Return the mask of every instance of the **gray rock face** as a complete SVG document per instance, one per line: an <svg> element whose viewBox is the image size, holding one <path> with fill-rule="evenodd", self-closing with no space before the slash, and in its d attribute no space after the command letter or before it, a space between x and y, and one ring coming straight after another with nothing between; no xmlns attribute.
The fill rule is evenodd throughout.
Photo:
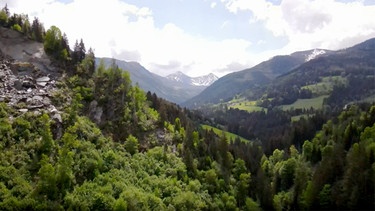
<svg viewBox="0 0 375 211"><path fill-rule="evenodd" d="M61 112L52 104L51 99L52 93L57 89L55 80L61 76L60 69L54 66L44 51L43 44L31 40L22 34L10 29L0 27L0 103L5 103L8 107L13 107L16 112L10 118L11 121L15 116L22 115L25 113L30 112L37 116L43 113L48 113L53 121L51 125L54 138L59 140L62 136L63 128Z"/></svg>
<svg viewBox="0 0 375 211"><path fill-rule="evenodd" d="M18 90L22 90L22 85L21 81L17 80L15 80L13 84L14 88Z"/></svg>
<svg viewBox="0 0 375 211"><path fill-rule="evenodd" d="M28 38L21 33L15 31L8 28L0 27L0 49L6 54L17 61L10 66L15 75L29 75L34 69L36 66L43 74L56 74L59 68L55 68L49 58L44 51L43 43L36 42Z"/></svg>
<svg viewBox="0 0 375 211"><path fill-rule="evenodd" d="M52 110L54 114L61 124L61 116L54 106L52 105L50 97L52 92L56 89L55 82L52 78L41 71L31 63L24 62L20 63L6 56L0 51L0 102L5 102L9 106L13 107L21 113L32 111L35 113L41 113L42 110L52 114ZM22 72L26 74L19 74Z"/></svg>
<svg viewBox="0 0 375 211"><path fill-rule="evenodd" d="M90 117L95 123L100 124L101 122L101 120L103 112L103 108L99 106L98 105L97 100L96 102L95 100L91 102L89 108L89 115Z"/></svg>
<svg viewBox="0 0 375 211"><path fill-rule="evenodd" d="M39 78L38 79L37 77L36 82L46 82L46 83L50 81L51 80L48 76L44 76Z"/></svg>

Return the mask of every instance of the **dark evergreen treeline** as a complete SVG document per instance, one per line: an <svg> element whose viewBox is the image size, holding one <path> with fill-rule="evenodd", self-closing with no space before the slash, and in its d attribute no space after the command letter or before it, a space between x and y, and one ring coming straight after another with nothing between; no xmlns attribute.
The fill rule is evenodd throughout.
<svg viewBox="0 0 375 211"><path fill-rule="evenodd" d="M286 210L295 209L299 210L310 209L374 209L374 170L375 112L375 106L362 105L362 107L353 105L337 117L327 121L316 117L309 120L303 119L288 128L285 137L281 137L283 132L279 133L276 129L268 131L270 133L269 138L280 136L277 143L285 143L279 150L267 145L270 140L265 139L260 142L264 145L264 149L273 149L270 155L264 155L258 143L242 143L238 140L231 144L229 150L235 159L242 158L254 179L248 194L259 200L263 208L269 209ZM262 114L261 119L274 118L273 114ZM206 156L213 152L209 150L199 156ZM218 147L211 156L213 157L220 151ZM207 145L214 145L211 138ZM351 170L356 167L356 174ZM318 129L314 127L321 125ZM361 175L357 179L356 175Z"/></svg>
<svg viewBox="0 0 375 211"><path fill-rule="evenodd" d="M45 49L68 74L58 84L59 89L54 92L52 101L61 113L62 123L53 121L48 113L27 112L22 115L4 103L0 105L0 210L249 210L272 209L278 210L357 209L373 210L375 206L375 107L367 104L350 106L339 114L310 110L311 116L290 124L291 113L275 109L264 112L249 113L231 109L201 114L181 108L162 99L151 93L145 93L136 86L131 85L129 74L113 64L106 69L103 65L95 66L93 53L83 51L83 46L77 42L77 50L67 50L69 57L61 56L61 38L49 40L48 33L60 34L58 28L51 28L44 38ZM201 129L198 124L205 121L254 140L250 142L242 142L238 139L230 140L224 135L218 135L211 131ZM69 60L76 61L67 66Z"/></svg>
<svg viewBox="0 0 375 211"><path fill-rule="evenodd" d="M268 110L267 112L263 111L250 113L246 111L237 109L222 109L208 109L198 113L205 118L197 119L197 120L206 124L212 125L251 140L256 140L260 142L264 151L267 155L272 154L274 149L286 149L293 144L300 150L304 141L310 139L314 136L316 131L320 130L323 124L329 119L335 115L328 111L323 112L323 111L311 109L309 110L297 110L283 111L277 108ZM309 114L292 123L291 121L291 117L299 114Z"/></svg>

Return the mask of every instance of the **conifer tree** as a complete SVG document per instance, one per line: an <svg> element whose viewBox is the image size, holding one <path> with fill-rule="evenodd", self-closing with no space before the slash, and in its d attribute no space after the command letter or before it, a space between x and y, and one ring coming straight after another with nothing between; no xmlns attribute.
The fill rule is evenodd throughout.
<svg viewBox="0 0 375 211"><path fill-rule="evenodd" d="M42 23L40 23L39 19L36 17L35 17L32 24L31 29L31 34L33 39L39 42L43 42L44 38L44 35L45 31L44 27Z"/></svg>

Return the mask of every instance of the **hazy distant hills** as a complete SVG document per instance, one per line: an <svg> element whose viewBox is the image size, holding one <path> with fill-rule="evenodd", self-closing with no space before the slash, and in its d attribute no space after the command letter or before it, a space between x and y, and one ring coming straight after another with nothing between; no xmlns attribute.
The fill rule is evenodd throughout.
<svg viewBox="0 0 375 211"><path fill-rule="evenodd" d="M331 51L319 49L315 49L313 50L297 52L290 55L276 56L251 68L229 74L220 78L210 86L208 87L198 95L189 100L183 104L184 106L193 107L209 103L217 103L221 101L227 101L231 99L236 95L244 92L249 89L269 83L278 76L285 74L307 61L320 56L331 52Z"/></svg>
<svg viewBox="0 0 375 211"><path fill-rule="evenodd" d="M177 72L166 77L161 76L153 73L148 70L138 63L136 62L128 62L120 60L115 60L116 64L122 69L129 72L133 84L138 84L143 90L152 92L157 94L157 96L176 103L181 103L186 101L197 95L202 91L208 86L219 78L213 74L209 74L205 76L195 77L190 77L186 75L181 72ZM101 59L103 59L105 65L110 65L112 62L112 58L102 58L97 58L97 63L99 63Z"/></svg>

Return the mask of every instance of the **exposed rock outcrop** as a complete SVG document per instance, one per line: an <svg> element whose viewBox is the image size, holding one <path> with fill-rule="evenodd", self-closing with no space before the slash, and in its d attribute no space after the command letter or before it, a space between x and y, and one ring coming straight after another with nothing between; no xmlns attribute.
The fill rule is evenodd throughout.
<svg viewBox="0 0 375 211"><path fill-rule="evenodd" d="M21 72L28 73L28 70L32 70L33 67L37 67L42 73L53 75L58 74L58 68L54 67L51 61L44 51L43 43L39 43L28 38L21 33L4 27L0 27L0 48L3 53L13 58L16 62L12 64L11 69L16 72L14 74L21 74Z"/></svg>
<svg viewBox="0 0 375 211"><path fill-rule="evenodd" d="M14 108L20 114L28 112L34 112L35 114L39 114L45 112L49 113L54 122L54 134L56 138L61 137L62 119L61 114L51 102L52 93L57 89L55 79L41 71L31 63L16 61L4 54L0 50L0 102L4 102L9 106Z"/></svg>

